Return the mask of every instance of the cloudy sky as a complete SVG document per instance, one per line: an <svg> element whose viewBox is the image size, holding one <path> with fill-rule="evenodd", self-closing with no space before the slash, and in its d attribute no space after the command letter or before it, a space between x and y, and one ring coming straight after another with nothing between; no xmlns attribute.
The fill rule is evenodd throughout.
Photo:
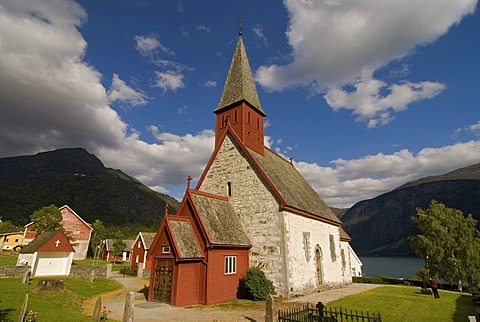
<svg viewBox="0 0 480 322"><path fill-rule="evenodd" d="M83 147L100 158L106 166L121 169L154 189L181 199L189 174L198 179L213 149L214 110L219 100L238 35L240 14L244 41L266 117L266 134L269 147L286 157L292 157L297 168L331 207L349 207L358 201L374 197L420 177L444 173L457 168L480 162L480 43L479 39L480 21L476 0L424 0L421 5L415 0L382 0L268 1L240 0L203 2L191 0L171 1L147 0L130 1L0 0L0 157L23 155L66 147Z"/></svg>

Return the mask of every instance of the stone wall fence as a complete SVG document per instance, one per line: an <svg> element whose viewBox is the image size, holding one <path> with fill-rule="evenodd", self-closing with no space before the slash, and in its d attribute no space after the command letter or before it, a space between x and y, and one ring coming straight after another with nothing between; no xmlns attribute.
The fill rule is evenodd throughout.
<svg viewBox="0 0 480 322"><path fill-rule="evenodd" d="M93 274L94 278L107 278L107 267L96 267L86 266L72 265L71 268L69 277L75 277L80 278L91 279ZM21 278L24 274L25 266L19 266L9 265L7 266L0 266L0 278L5 277L16 277Z"/></svg>

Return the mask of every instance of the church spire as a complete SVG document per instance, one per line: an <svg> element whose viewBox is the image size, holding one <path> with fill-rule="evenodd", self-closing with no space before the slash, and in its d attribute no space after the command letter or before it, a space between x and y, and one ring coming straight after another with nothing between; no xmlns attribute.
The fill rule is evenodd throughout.
<svg viewBox="0 0 480 322"><path fill-rule="evenodd" d="M220 101L213 113L217 113L225 108L230 106L235 103L245 100L249 104L263 116L267 116L263 110L259 100L258 95L253 77L242 38L242 30L240 26L238 41L226 80Z"/></svg>

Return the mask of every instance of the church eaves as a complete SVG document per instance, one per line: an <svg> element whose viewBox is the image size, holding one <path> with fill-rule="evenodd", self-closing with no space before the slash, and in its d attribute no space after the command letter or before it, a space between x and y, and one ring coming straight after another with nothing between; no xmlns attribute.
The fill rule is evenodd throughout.
<svg viewBox="0 0 480 322"><path fill-rule="evenodd" d="M266 116L265 112L262 109L249 63L241 35L240 34L237 44L226 80L220 101L217 107L214 111L214 113L218 113L222 109L240 101L245 100L262 115Z"/></svg>

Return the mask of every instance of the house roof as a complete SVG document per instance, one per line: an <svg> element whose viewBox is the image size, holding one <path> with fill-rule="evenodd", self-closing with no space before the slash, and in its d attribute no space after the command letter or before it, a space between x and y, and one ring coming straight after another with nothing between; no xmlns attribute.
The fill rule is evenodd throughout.
<svg viewBox="0 0 480 322"><path fill-rule="evenodd" d="M56 231L55 230L53 231L45 232L41 234L24 247L23 248L20 252L20 253L25 254L35 253L38 249L44 245L51 239L58 234L62 234L64 240L68 241L64 233L60 230ZM72 246L68 243L69 247L68 248L73 252L75 251L74 250ZM63 248L62 246L61 251L65 251L64 246Z"/></svg>
<svg viewBox="0 0 480 322"><path fill-rule="evenodd" d="M106 239L105 242L105 246L107 251L112 251L115 240L113 239ZM131 249L135 240L122 240L126 245L126 247L122 250L125 251L131 251Z"/></svg>
<svg viewBox="0 0 480 322"><path fill-rule="evenodd" d="M188 221L183 220L179 220L172 218L166 218L171 231L172 237L179 253L178 256L180 258L199 258L203 257L203 255L199 245L193 231L192 227Z"/></svg>
<svg viewBox="0 0 480 322"><path fill-rule="evenodd" d="M342 228L344 227L340 227L340 239L343 241L351 241L352 238L348 235L348 233Z"/></svg>
<svg viewBox="0 0 480 322"><path fill-rule="evenodd" d="M210 238L210 242L213 244L239 246L250 246L251 243L242 225L240 220L231 204L228 200L223 198L192 191L191 194L198 212Z"/></svg>
<svg viewBox="0 0 480 322"><path fill-rule="evenodd" d="M257 163L279 193L287 205L296 209L303 211L339 224L341 223L337 216L332 212L328 206L290 162L269 149L265 147L264 156L248 148L248 150Z"/></svg>
<svg viewBox="0 0 480 322"><path fill-rule="evenodd" d="M240 34L236 47L224 87L220 101L213 113L217 113L233 104L243 100L247 102L262 115L266 115L262 108L258 95L253 77L241 35Z"/></svg>
<svg viewBox="0 0 480 322"><path fill-rule="evenodd" d="M146 250L150 249L151 246L154 240L156 233L146 232L140 232L139 234L143 240L144 245Z"/></svg>

